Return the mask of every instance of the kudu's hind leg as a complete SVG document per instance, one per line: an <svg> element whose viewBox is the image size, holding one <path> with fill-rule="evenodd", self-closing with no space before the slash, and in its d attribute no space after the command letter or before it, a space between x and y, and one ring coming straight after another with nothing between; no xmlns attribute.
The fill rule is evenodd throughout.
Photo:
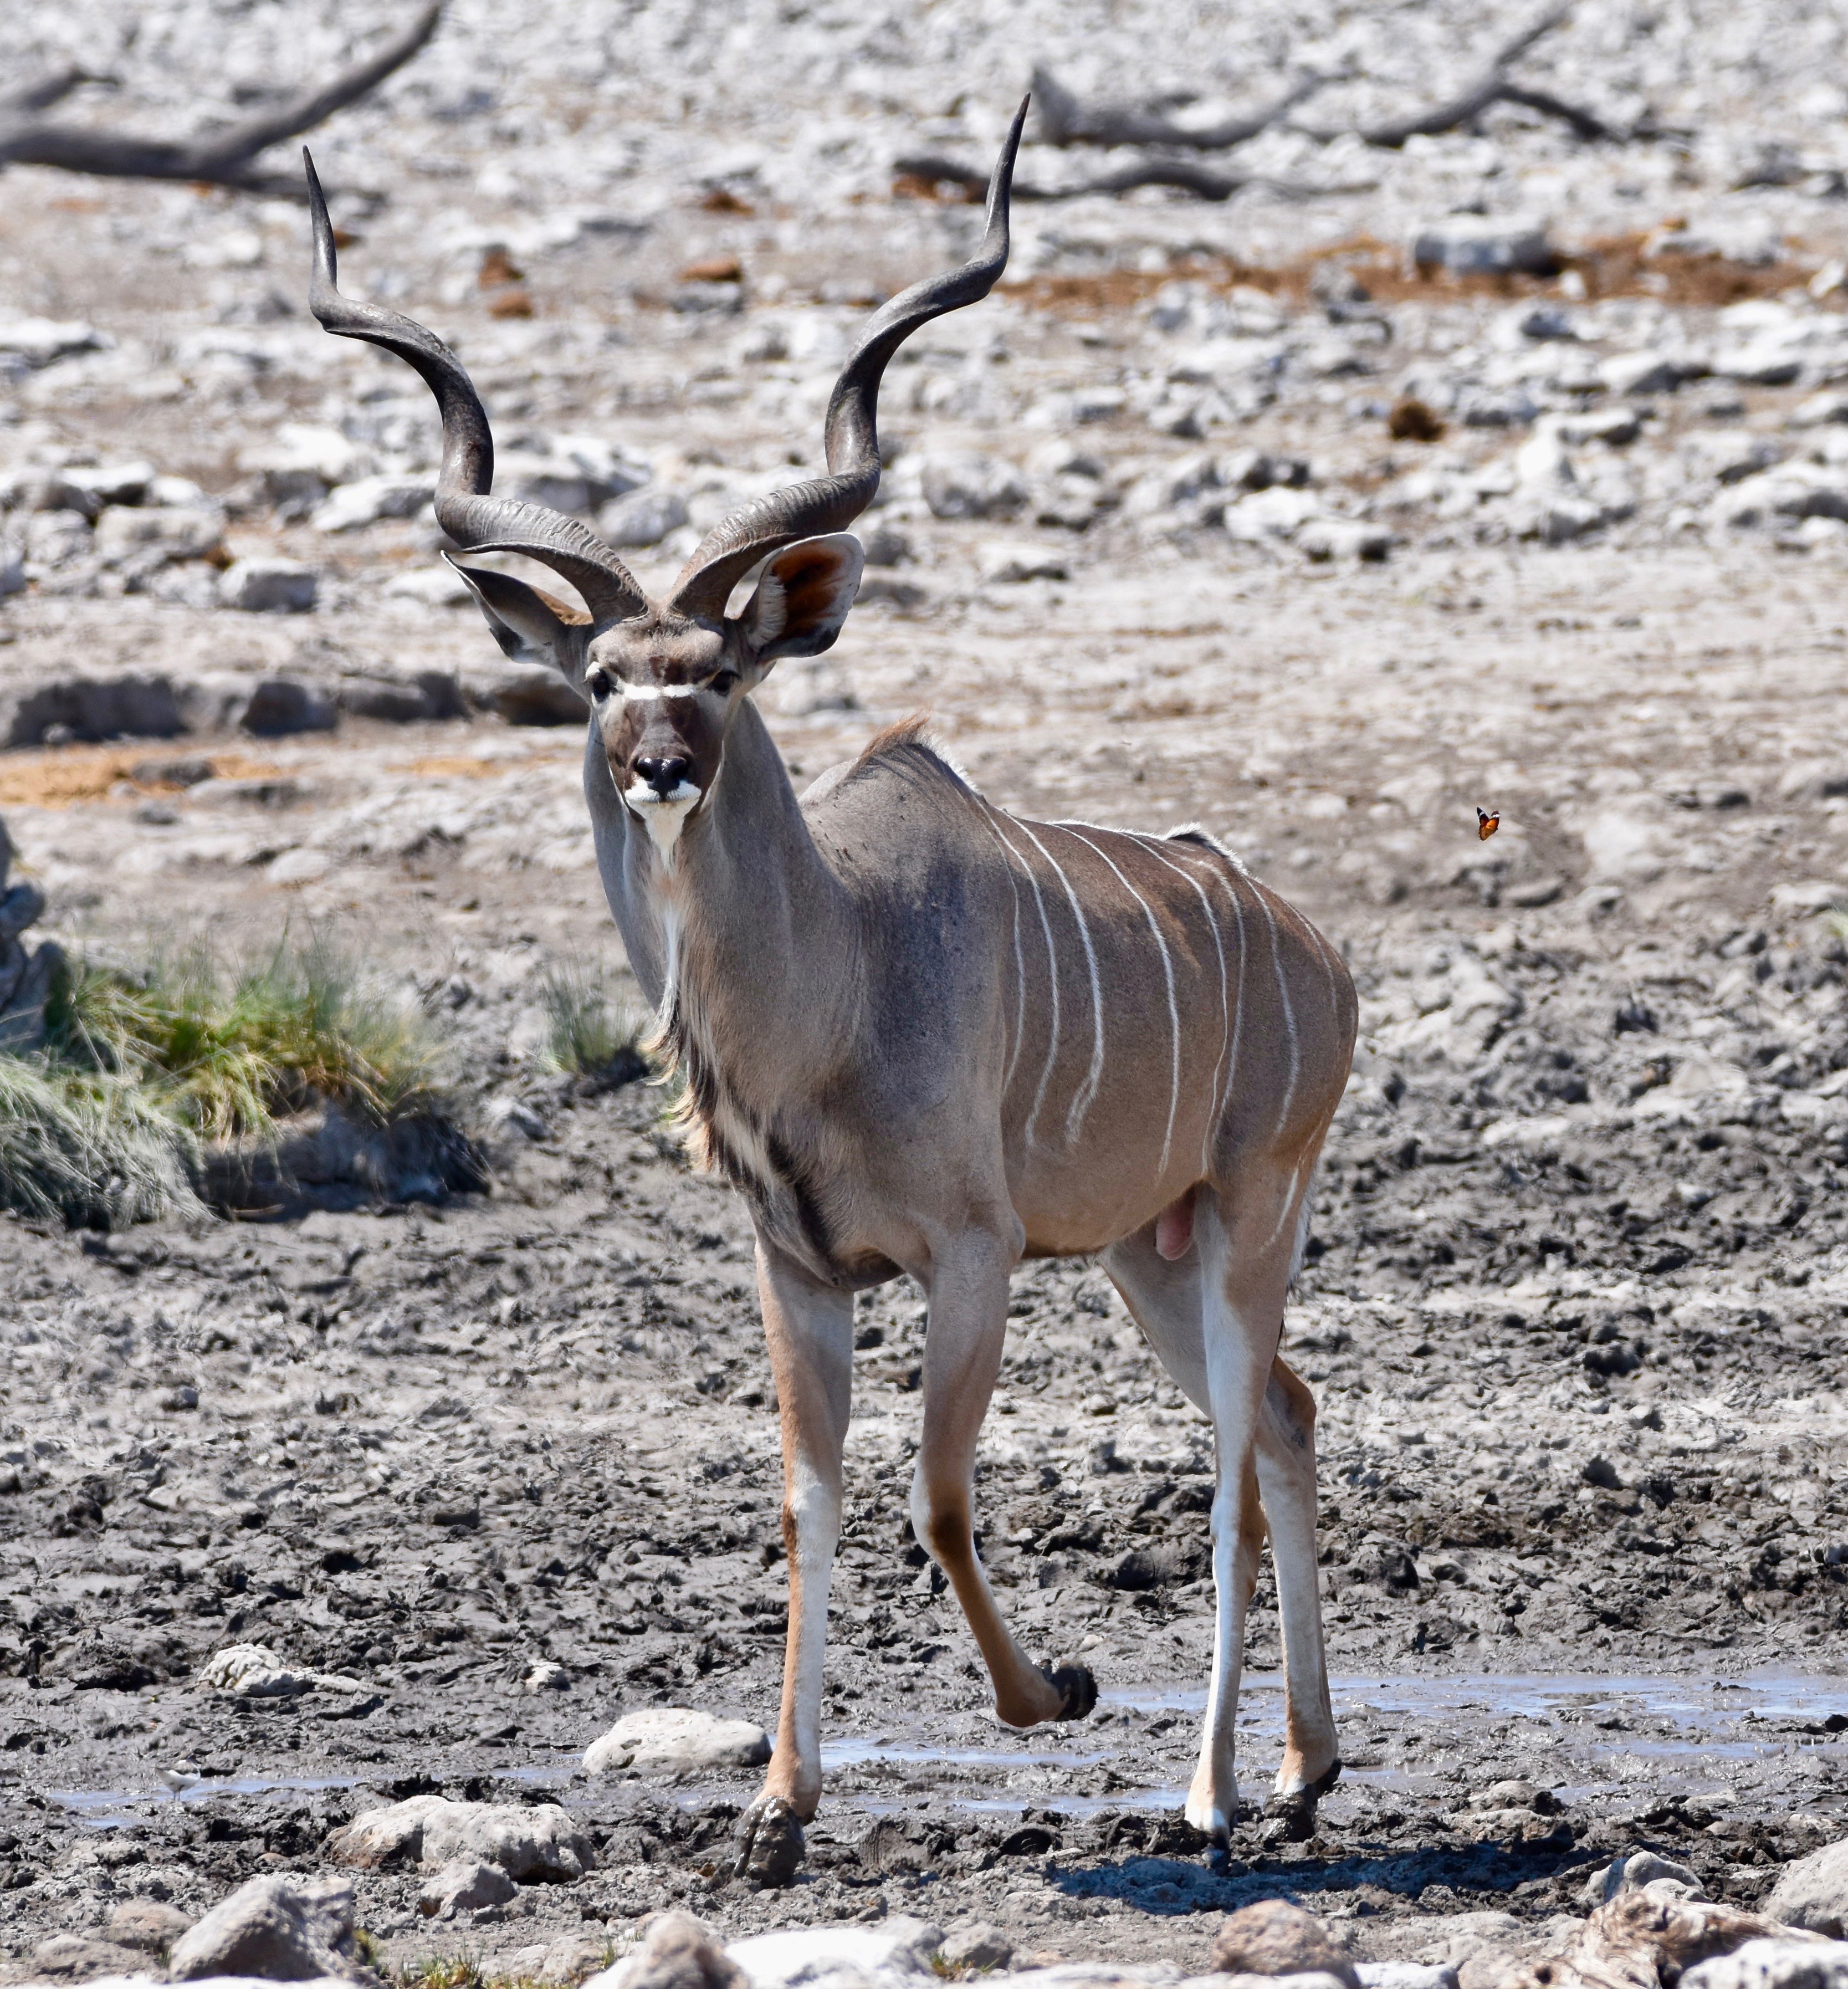
<svg viewBox="0 0 1848 1989"><path fill-rule="evenodd" d="M852 1295L822 1286L759 1241L758 1283L767 1345L778 1394L784 1476L782 1525L787 1554L789 1605L784 1676L777 1740L763 1789L743 1818L737 1874L760 1885L786 1886L793 1877L803 1851L802 1824L816 1812L822 1787L820 1728L828 1592L841 1514L843 1454L851 1401Z"/></svg>
<svg viewBox="0 0 1848 1989"><path fill-rule="evenodd" d="M1280 1357L1273 1360L1257 1427L1255 1467L1264 1526L1272 1539L1285 1658L1287 1745L1268 1814L1285 1816L1291 1838L1312 1829L1315 1800L1339 1773L1325 1672L1315 1537L1316 1513L1312 1396ZM1124 1239L1105 1253L1105 1267L1144 1334L1177 1384L1206 1413L1213 1412L1207 1376L1200 1254L1196 1245L1172 1261L1159 1255L1150 1227ZM1239 1550L1247 1609L1256 1576L1259 1540L1247 1517Z"/></svg>
<svg viewBox="0 0 1848 1989"><path fill-rule="evenodd" d="M1315 1537L1317 1506L1314 1399L1307 1385L1279 1357L1273 1363L1259 1421L1256 1461L1259 1489L1273 1550L1286 1676L1286 1736L1284 1754L1264 1814L1284 1820L1288 1837L1298 1841L1312 1835L1317 1801L1339 1779L1340 1764L1328 1683Z"/></svg>
<svg viewBox="0 0 1848 1989"><path fill-rule="evenodd" d="M960 1238L932 1268L923 1370L923 1426L910 1501L914 1533L942 1567L953 1589L991 1676L999 1718L1014 1727L1085 1716L1095 1704L1096 1688L1090 1672L1077 1665L1044 1670L1033 1664L1015 1640L1000 1612L974 1546L971 1492L977 1440L999 1370L1004 1339L1011 1257L997 1237L973 1232Z"/></svg>
<svg viewBox="0 0 1848 1989"><path fill-rule="evenodd" d="M1198 1198L1194 1239L1200 1259L1203 1349L1206 1388L1214 1431L1217 1482L1211 1521L1216 1602L1214 1655L1200 1758L1186 1807L1186 1818L1219 1845L1226 1845L1236 1813L1235 1725L1247 1605L1254 1583L1264 1526L1260 1513L1257 1445L1264 1400L1277 1349L1288 1282L1300 1189L1293 1177L1270 1183L1247 1174L1237 1199L1203 1193Z"/></svg>

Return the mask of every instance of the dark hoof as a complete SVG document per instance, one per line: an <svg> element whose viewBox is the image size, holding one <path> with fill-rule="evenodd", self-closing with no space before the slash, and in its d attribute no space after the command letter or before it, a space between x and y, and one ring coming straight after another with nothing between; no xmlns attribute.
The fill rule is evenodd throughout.
<svg viewBox="0 0 1848 1989"><path fill-rule="evenodd" d="M760 1797L746 1813L741 1825L739 1853L734 1868L734 1875L760 1889L780 1889L790 1885L804 1855L804 1838L801 1821L785 1798Z"/></svg>
<svg viewBox="0 0 1848 1989"><path fill-rule="evenodd" d="M1229 1845L1216 1842L1210 1844L1204 1857L1205 1869L1213 1876L1225 1877L1231 1875L1233 1862Z"/></svg>
<svg viewBox="0 0 1848 1989"><path fill-rule="evenodd" d="M1061 1694L1061 1706L1053 1717L1063 1722L1084 1719L1090 1714L1097 1703L1098 1689L1094 1676L1088 1669L1081 1665L1066 1665L1046 1669L1044 1675Z"/></svg>
<svg viewBox="0 0 1848 1989"><path fill-rule="evenodd" d="M1315 1835L1318 1801L1339 1780L1342 1764L1338 1760L1314 1782L1294 1791L1272 1793L1264 1804L1263 1818L1268 1828L1263 1833L1267 1842L1303 1842Z"/></svg>

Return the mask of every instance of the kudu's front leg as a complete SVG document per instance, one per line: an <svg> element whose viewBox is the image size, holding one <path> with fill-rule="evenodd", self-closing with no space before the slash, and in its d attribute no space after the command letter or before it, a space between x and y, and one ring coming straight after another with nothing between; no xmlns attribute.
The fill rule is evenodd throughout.
<svg viewBox="0 0 1848 1989"><path fill-rule="evenodd" d="M759 1239L757 1279L767 1345L779 1400L784 1478L782 1527L787 1557L789 1605L784 1673L777 1740L763 1790L743 1818L737 1874L762 1886L789 1884L803 1853L802 1824L815 1814L822 1787L820 1731L828 1592L842 1510L842 1459L851 1403L852 1295L824 1286Z"/></svg>
<svg viewBox="0 0 1848 1989"><path fill-rule="evenodd" d="M1080 1665L1041 1669L1023 1652L1001 1616L975 1548L972 1514L973 1475L979 1435L999 1370L1004 1340L1011 1253L996 1235L969 1232L932 1266L923 1370L923 1429L911 1494L913 1532L947 1575L992 1678L997 1715L1007 1725L1024 1728L1044 1721L1083 1718L1095 1704L1096 1687L1090 1672Z"/></svg>

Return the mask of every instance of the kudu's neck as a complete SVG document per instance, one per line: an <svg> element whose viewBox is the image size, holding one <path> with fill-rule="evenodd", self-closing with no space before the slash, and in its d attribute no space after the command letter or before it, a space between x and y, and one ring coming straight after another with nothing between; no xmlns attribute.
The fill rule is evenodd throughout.
<svg viewBox="0 0 1848 1989"><path fill-rule="evenodd" d="M675 1017L728 1067L746 1060L770 1074L786 1055L814 1062L839 1035L851 1009L858 940L848 896L814 844L780 754L753 703L745 703L733 720L715 784L665 856L641 822L627 821L619 920L638 978L663 1022Z"/></svg>

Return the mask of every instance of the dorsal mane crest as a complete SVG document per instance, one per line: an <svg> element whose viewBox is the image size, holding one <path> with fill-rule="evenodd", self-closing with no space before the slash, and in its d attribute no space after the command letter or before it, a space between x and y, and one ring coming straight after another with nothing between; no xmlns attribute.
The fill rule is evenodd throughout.
<svg viewBox="0 0 1848 1989"><path fill-rule="evenodd" d="M865 747L845 778L850 781L882 767L942 778L968 793L977 792L973 780L929 735L928 714L917 712L901 719L876 734Z"/></svg>

